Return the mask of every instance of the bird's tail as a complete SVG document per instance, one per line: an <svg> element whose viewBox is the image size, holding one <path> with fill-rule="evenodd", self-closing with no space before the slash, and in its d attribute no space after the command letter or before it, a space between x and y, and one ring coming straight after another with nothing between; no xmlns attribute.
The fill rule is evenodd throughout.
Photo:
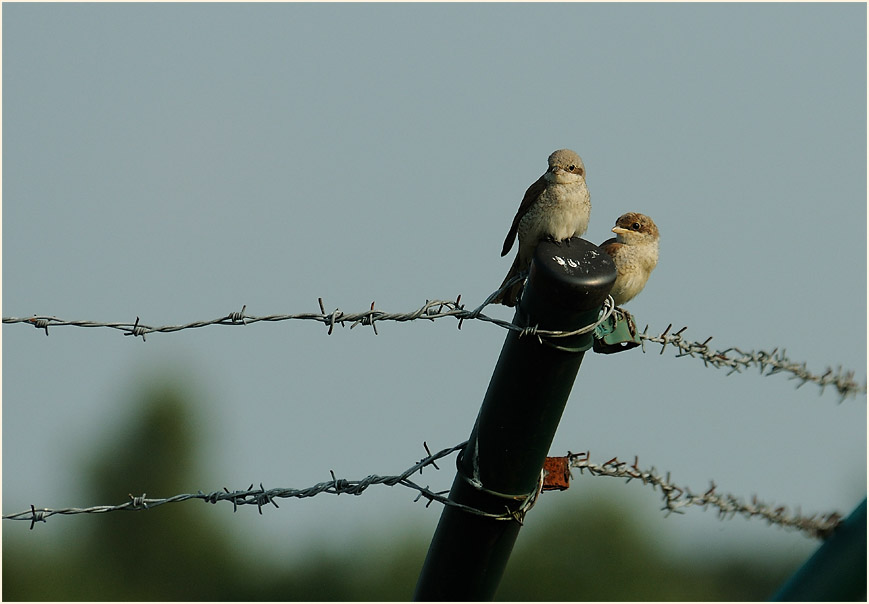
<svg viewBox="0 0 869 604"><path fill-rule="evenodd" d="M519 281L501 293L491 301L494 303L499 303L509 307L515 306L518 300L519 295L524 285L524 279ZM520 262L518 252L514 261L499 289L504 287L510 280L520 273L519 262Z"/></svg>

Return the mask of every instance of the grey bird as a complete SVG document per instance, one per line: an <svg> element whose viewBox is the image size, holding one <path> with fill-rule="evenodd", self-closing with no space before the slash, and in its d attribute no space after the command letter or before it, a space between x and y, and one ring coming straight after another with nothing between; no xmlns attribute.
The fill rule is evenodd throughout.
<svg viewBox="0 0 869 604"><path fill-rule="evenodd" d="M587 230L591 209L590 196L586 185L584 164L578 154L568 148L554 151L549 157L547 171L527 189L504 243L501 256L507 255L512 247L514 239L518 238L518 253L501 287L515 276L528 269L535 250L540 241L547 240L558 242L583 235ZM493 302L515 307L523 285L521 280L495 298Z"/></svg>

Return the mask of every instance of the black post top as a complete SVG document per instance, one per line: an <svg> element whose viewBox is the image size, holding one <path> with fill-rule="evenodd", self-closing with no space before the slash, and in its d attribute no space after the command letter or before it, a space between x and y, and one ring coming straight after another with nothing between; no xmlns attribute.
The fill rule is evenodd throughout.
<svg viewBox="0 0 869 604"><path fill-rule="evenodd" d="M566 241L558 242L542 241L536 249L529 276L529 281L534 283L533 287L526 287L526 291L532 289L538 292L546 292L548 305L578 312L588 311L600 308L612 288L616 278L616 267L610 256L595 244L580 238L573 238Z"/></svg>

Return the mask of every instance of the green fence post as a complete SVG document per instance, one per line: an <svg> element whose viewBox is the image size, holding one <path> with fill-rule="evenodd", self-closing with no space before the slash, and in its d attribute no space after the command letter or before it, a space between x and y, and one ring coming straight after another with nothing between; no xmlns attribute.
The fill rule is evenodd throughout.
<svg viewBox="0 0 869 604"><path fill-rule="evenodd" d="M812 556L782 587L773 597L772 601L865 601L867 593L867 503L865 498L844 522L840 524Z"/></svg>

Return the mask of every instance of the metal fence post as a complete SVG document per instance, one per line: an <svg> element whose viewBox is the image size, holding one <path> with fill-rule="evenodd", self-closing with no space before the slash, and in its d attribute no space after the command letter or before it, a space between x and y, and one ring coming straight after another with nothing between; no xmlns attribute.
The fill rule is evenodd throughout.
<svg viewBox="0 0 869 604"><path fill-rule="evenodd" d="M586 349L592 348L593 333L541 341L535 336L509 331L468 443L457 460L457 472L449 497L453 501L494 515L520 511L529 494L535 494L543 465ZM521 526L517 519L496 519L451 506L445 506L416 586L415 600L492 600ZM572 331L594 323L617 275L612 260L595 245L582 239L572 239L569 245L543 242L538 246L521 301L513 320L514 324L550 330Z"/></svg>

